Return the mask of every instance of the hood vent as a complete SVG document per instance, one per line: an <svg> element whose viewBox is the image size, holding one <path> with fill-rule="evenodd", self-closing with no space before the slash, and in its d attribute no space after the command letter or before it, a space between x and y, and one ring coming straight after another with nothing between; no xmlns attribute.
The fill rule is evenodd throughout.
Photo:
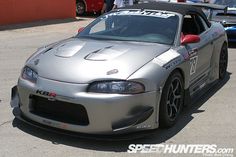
<svg viewBox="0 0 236 157"><path fill-rule="evenodd" d="M68 58L73 56L78 52L84 47L85 43L79 43L79 45L76 41L72 41L72 42L65 43L55 48L55 56L61 57Z"/></svg>
<svg viewBox="0 0 236 157"><path fill-rule="evenodd" d="M123 54L129 50L125 49L127 50L122 50L120 51L119 49L119 51L113 48L113 46L109 46L107 47L106 47L102 49L97 50L89 54L85 57L86 60L99 61L105 61L110 60L119 56Z"/></svg>

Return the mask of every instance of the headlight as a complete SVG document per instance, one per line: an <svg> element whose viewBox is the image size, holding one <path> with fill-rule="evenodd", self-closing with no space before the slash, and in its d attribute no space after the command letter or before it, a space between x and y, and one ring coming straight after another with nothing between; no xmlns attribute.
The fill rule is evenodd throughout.
<svg viewBox="0 0 236 157"><path fill-rule="evenodd" d="M22 78L30 81L34 83L36 83L38 76L38 74L30 68L26 66L26 68L25 66L22 72Z"/></svg>
<svg viewBox="0 0 236 157"><path fill-rule="evenodd" d="M88 89L88 92L101 93L110 93L115 94L113 93L120 94L134 94L143 93L145 90L145 88L143 84L137 82L125 81L106 81L104 82L95 82L90 85Z"/></svg>

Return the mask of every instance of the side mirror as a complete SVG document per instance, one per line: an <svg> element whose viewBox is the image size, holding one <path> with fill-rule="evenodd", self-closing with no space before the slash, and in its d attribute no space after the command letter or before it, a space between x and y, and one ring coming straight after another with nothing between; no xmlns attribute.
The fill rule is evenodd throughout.
<svg viewBox="0 0 236 157"><path fill-rule="evenodd" d="M194 35L188 34L190 35L186 35L182 37L181 38L181 44L183 45L192 43L196 43L200 41L200 37L198 35Z"/></svg>
<svg viewBox="0 0 236 157"><path fill-rule="evenodd" d="M84 27L82 27L78 29L78 33L82 32L84 29Z"/></svg>

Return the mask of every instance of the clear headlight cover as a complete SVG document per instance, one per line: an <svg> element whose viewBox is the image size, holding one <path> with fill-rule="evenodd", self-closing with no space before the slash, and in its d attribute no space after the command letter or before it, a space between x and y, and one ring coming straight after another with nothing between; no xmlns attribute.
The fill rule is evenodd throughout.
<svg viewBox="0 0 236 157"><path fill-rule="evenodd" d="M90 85L88 89L88 92L99 93L103 93L120 94L134 94L143 93L145 90L145 88L143 84L137 82L127 81L105 81L103 82L95 82Z"/></svg>
<svg viewBox="0 0 236 157"><path fill-rule="evenodd" d="M26 66L26 68L25 66L22 72L22 78L26 80L30 81L34 83L36 83L38 76L38 75L35 71L30 68Z"/></svg>

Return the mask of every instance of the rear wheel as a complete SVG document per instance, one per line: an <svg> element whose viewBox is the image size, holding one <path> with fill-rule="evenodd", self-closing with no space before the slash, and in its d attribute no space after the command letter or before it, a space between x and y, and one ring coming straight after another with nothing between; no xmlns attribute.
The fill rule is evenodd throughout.
<svg viewBox="0 0 236 157"><path fill-rule="evenodd" d="M221 50L219 64L219 77L221 80L224 79L225 76L227 72L228 60L228 52L226 44L225 46L224 44Z"/></svg>
<svg viewBox="0 0 236 157"><path fill-rule="evenodd" d="M76 4L76 11L78 15L82 15L85 14L86 8L85 3L82 1L77 1Z"/></svg>
<svg viewBox="0 0 236 157"><path fill-rule="evenodd" d="M172 73L167 80L163 90L160 104L160 109L159 113L160 125L162 127L169 127L173 126L176 122L182 109L183 104L184 96L183 79L181 73L177 71L176 71Z"/></svg>

